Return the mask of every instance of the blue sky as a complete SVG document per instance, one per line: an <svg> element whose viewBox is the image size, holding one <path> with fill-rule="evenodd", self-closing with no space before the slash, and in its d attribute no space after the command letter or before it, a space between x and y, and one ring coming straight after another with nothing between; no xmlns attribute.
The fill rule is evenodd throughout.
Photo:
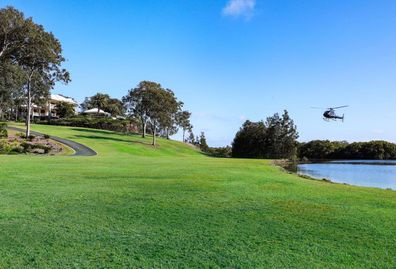
<svg viewBox="0 0 396 269"><path fill-rule="evenodd" d="M54 34L61 41L67 61L65 67L71 72L72 81L68 86L57 85L53 92L73 96L79 101L98 92L107 92L112 96L120 98L141 80L151 80L159 82L165 87L173 89L178 97L185 102L185 108L193 113L192 121L195 133L204 131L211 146L220 146L230 144L237 130L246 119L257 121L284 109L288 110L298 127L301 141L316 139L326 139L356 141L383 139L396 142L395 110L396 92L396 1L350 0L346 1L326 0L319 1L273 0L174 0L170 1L154 0L127 1L71 0L42 0L8 1L0 0L0 6L12 5L21 10ZM337 106L346 104L351 106L339 113L345 113L345 122L323 122L320 110L311 110L310 106Z"/></svg>

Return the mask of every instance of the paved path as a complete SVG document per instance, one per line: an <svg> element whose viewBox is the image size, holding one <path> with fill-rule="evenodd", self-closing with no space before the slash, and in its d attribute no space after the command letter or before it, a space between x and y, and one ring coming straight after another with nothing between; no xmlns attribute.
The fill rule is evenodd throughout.
<svg viewBox="0 0 396 269"><path fill-rule="evenodd" d="M54 136L50 136L50 139L66 145L73 149L75 152L74 154L69 156L94 156L98 154L92 149L82 144L69 140L61 138ZM8 129L20 132L25 132L25 129L18 128L16 127L12 127L8 126L7 129ZM43 134L38 132L32 131L31 130L31 134L38 136L42 136Z"/></svg>

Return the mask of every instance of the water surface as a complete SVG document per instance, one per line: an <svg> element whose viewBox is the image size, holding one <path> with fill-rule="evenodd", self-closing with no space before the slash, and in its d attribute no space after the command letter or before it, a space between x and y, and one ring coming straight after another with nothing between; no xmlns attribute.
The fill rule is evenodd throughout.
<svg viewBox="0 0 396 269"><path fill-rule="evenodd" d="M307 175L314 178L321 179L325 178L338 183L345 183L358 186L375 187L396 190L396 160L342 160L338 161L335 161L319 163L299 164L296 171L300 174Z"/></svg>

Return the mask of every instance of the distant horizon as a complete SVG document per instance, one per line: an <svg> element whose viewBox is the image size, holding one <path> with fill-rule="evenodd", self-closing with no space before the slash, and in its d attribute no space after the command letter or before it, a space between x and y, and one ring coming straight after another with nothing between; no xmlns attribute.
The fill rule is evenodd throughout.
<svg viewBox="0 0 396 269"><path fill-rule="evenodd" d="M214 147L230 145L235 135L245 120L258 121L286 109L296 124L302 142L318 139L357 141L385 140L396 143L396 132L392 115L396 93L396 52L396 38L394 34L396 23L396 2L386 1L334 1L330 2L306 1L302 3L293 1L233 0L187 2L182 0L133 2L127 1L39 1L5 0L0 7L13 6L54 34L60 41L67 61L64 66L70 71L72 82L68 85L57 84L52 93L70 96L80 104L85 98L101 91L119 99L142 80L155 81L175 91L177 97L185 103L185 109L191 111L195 135L205 132L209 145ZM331 107L350 105L339 113L345 113L345 122L325 122L322 118L323 111L310 109L311 106ZM174 137L180 140L180 134Z"/></svg>

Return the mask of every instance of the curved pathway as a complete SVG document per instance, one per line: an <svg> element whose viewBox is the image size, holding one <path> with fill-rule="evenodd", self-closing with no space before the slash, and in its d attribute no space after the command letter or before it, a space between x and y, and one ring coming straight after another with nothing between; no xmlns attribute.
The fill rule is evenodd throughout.
<svg viewBox="0 0 396 269"><path fill-rule="evenodd" d="M98 154L92 149L82 144L69 140L54 136L51 135L50 138L51 139L58 142L63 144L71 148L75 151L75 153L68 156L94 156ZM7 129L8 129L20 132L25 132L25 129L18 128L16 127L12 127L8 126ZM31 130L31 134L38 136L43 134L38 132L32 131Z"/></svg>

